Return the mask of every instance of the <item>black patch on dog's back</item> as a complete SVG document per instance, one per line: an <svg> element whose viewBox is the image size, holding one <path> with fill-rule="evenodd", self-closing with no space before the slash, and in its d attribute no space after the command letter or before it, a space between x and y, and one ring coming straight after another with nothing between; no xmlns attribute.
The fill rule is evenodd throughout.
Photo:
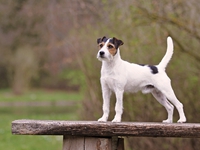
<svg viewBox="0 0 200 150"><path fill-rule="evenodd" d="M148 65L148 67L152 70L150 71L154 74L157 74L158 72L158 68L157 67L152 65Z"/></svg>
<svg viewBox="0 0 200 150"><path fill-rule="evenodd" d="M152 73L153 74L157 74L158 72L158 68L156 66L152 65L138 64L138 65L142 66L146 66L150 68Z"/></svg>

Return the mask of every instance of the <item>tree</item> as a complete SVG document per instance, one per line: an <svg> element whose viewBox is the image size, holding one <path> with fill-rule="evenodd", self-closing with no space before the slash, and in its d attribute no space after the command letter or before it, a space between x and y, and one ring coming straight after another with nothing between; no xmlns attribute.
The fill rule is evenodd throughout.
<svg viewBox="0 0 200 150"><path fill-rule="evenodd" d="M39 4L43 2L34 2L26 0L19 0L13 1L9 0L7 1L1 1L0 6L3 9L0 14L0 26L2 30L0 32L0 43L2 46L0 50L3 55L3 59L1 60L2 64L6 65L4 72L8 78L1 79L3 80L9 80L5 82L8 83L13 87L14 93L20 94L27 88L30 83L31 79L37 74L38 62L37 58L33 56L38 54L36 47L41 46L42 42L41 38L42 30L41 31L42 25L38 26L42 20L42 13L34 11L34 9L37 9Z"/></svg>

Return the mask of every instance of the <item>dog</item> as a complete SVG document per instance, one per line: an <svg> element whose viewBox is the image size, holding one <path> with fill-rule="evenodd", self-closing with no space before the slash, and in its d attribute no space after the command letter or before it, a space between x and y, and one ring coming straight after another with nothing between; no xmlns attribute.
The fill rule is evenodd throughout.
<svg viewBox="0 0 200 150"><path fill-rule="evenodd" d="M97 58L102 62L100 83L101 83L103 102L103 116L97 121L101 122L105 122L108 120L110 104L110 98L113 91L116 97L116 101L115 110L116 114L112 122L121 122L121 118L123 111L123 93L126 92L132 92L132 93L140 91L145 94L150 92L154 97L160 104L164 106L168 114L168 118L165 120L163 120L163 123L173 123L173 117L174 105L179 112L179 117L178 123L182 123L186 122L185 114L183 109L183 105L176 97L171 85L171 79L166 75L165 69L171 58L173 54L173 42L171 37L167 37L167 49L166 53L158 65L142 65L128 62L121 59L119 47L124 44L123 41L118 39L114 37L112 38L108 38L104 36L103 38L98 38L97 43L99 47L99 50L97 54Z"/></svg>

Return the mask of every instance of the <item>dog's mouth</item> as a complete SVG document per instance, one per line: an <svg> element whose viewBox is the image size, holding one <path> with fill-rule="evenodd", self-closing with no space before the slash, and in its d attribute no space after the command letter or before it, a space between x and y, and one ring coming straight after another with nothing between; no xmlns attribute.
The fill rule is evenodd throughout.
<svg viewBox="0 0 200 150"><path fill-rule="evenodd" d="M103 61L112 61L114 57L111 55L108 56L104 55L99 55L98 53L97 58L98 60Z"/></svg>
<svg viewBox="0 0 200 150"><path fill-rule="evenodd" d="M100 58L105 58L105 56L103 55L99 55Z"/></svg>
<svg viewBox="0 0 200 150"><path fill-rule="evenodd" d="M105 59L105 57L103 56L98 55L97 58L97 59L101 61Z"/></svg>

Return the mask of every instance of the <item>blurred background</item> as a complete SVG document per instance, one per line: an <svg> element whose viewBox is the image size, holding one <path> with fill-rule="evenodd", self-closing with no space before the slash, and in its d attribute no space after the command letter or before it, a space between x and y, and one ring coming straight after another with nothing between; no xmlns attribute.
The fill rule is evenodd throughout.
<svg viewBox="0 0 200 150"><path fill-rule="evenodd" d="M0 149L19 150L45 149L60 150L62 147L62 137L56 136L15 136L11 135L11 121L18 119L40 119L69 120L97 120L102 114L102 100L99 80L101 63L95 58L98 50L96 39L103 36L113 37L117 37L125 43L121 48L121 55L123 59L131 62L143 64L158 64L164 55L166 50L166 40L169 35L173 38L175 48L173 57L167 68L167 72L172 81L173 88L177 96L183 104L188 122L198 123L200 114L200 103L199 99L200 95L199 81L200 71L200 4L198 0L153 0L149 1L143 0L128 0L124 1L116 0L44 0L37 1L29 0L0 0L0 117ZM124 108L123 121L142 122L160 122L167 117L166 110L150 95L138 94L125 94L124 99ZM126 140L126 150L148 149L161 150L180 150L184 149L191 150L195 150L199 149L200 139L164 138L132 138L128 137ZM114 109L115 97L112 96L111 112L109 120L113 119L114 113ZM175 109L174 122L178 121L178 115Z"/></svg>

